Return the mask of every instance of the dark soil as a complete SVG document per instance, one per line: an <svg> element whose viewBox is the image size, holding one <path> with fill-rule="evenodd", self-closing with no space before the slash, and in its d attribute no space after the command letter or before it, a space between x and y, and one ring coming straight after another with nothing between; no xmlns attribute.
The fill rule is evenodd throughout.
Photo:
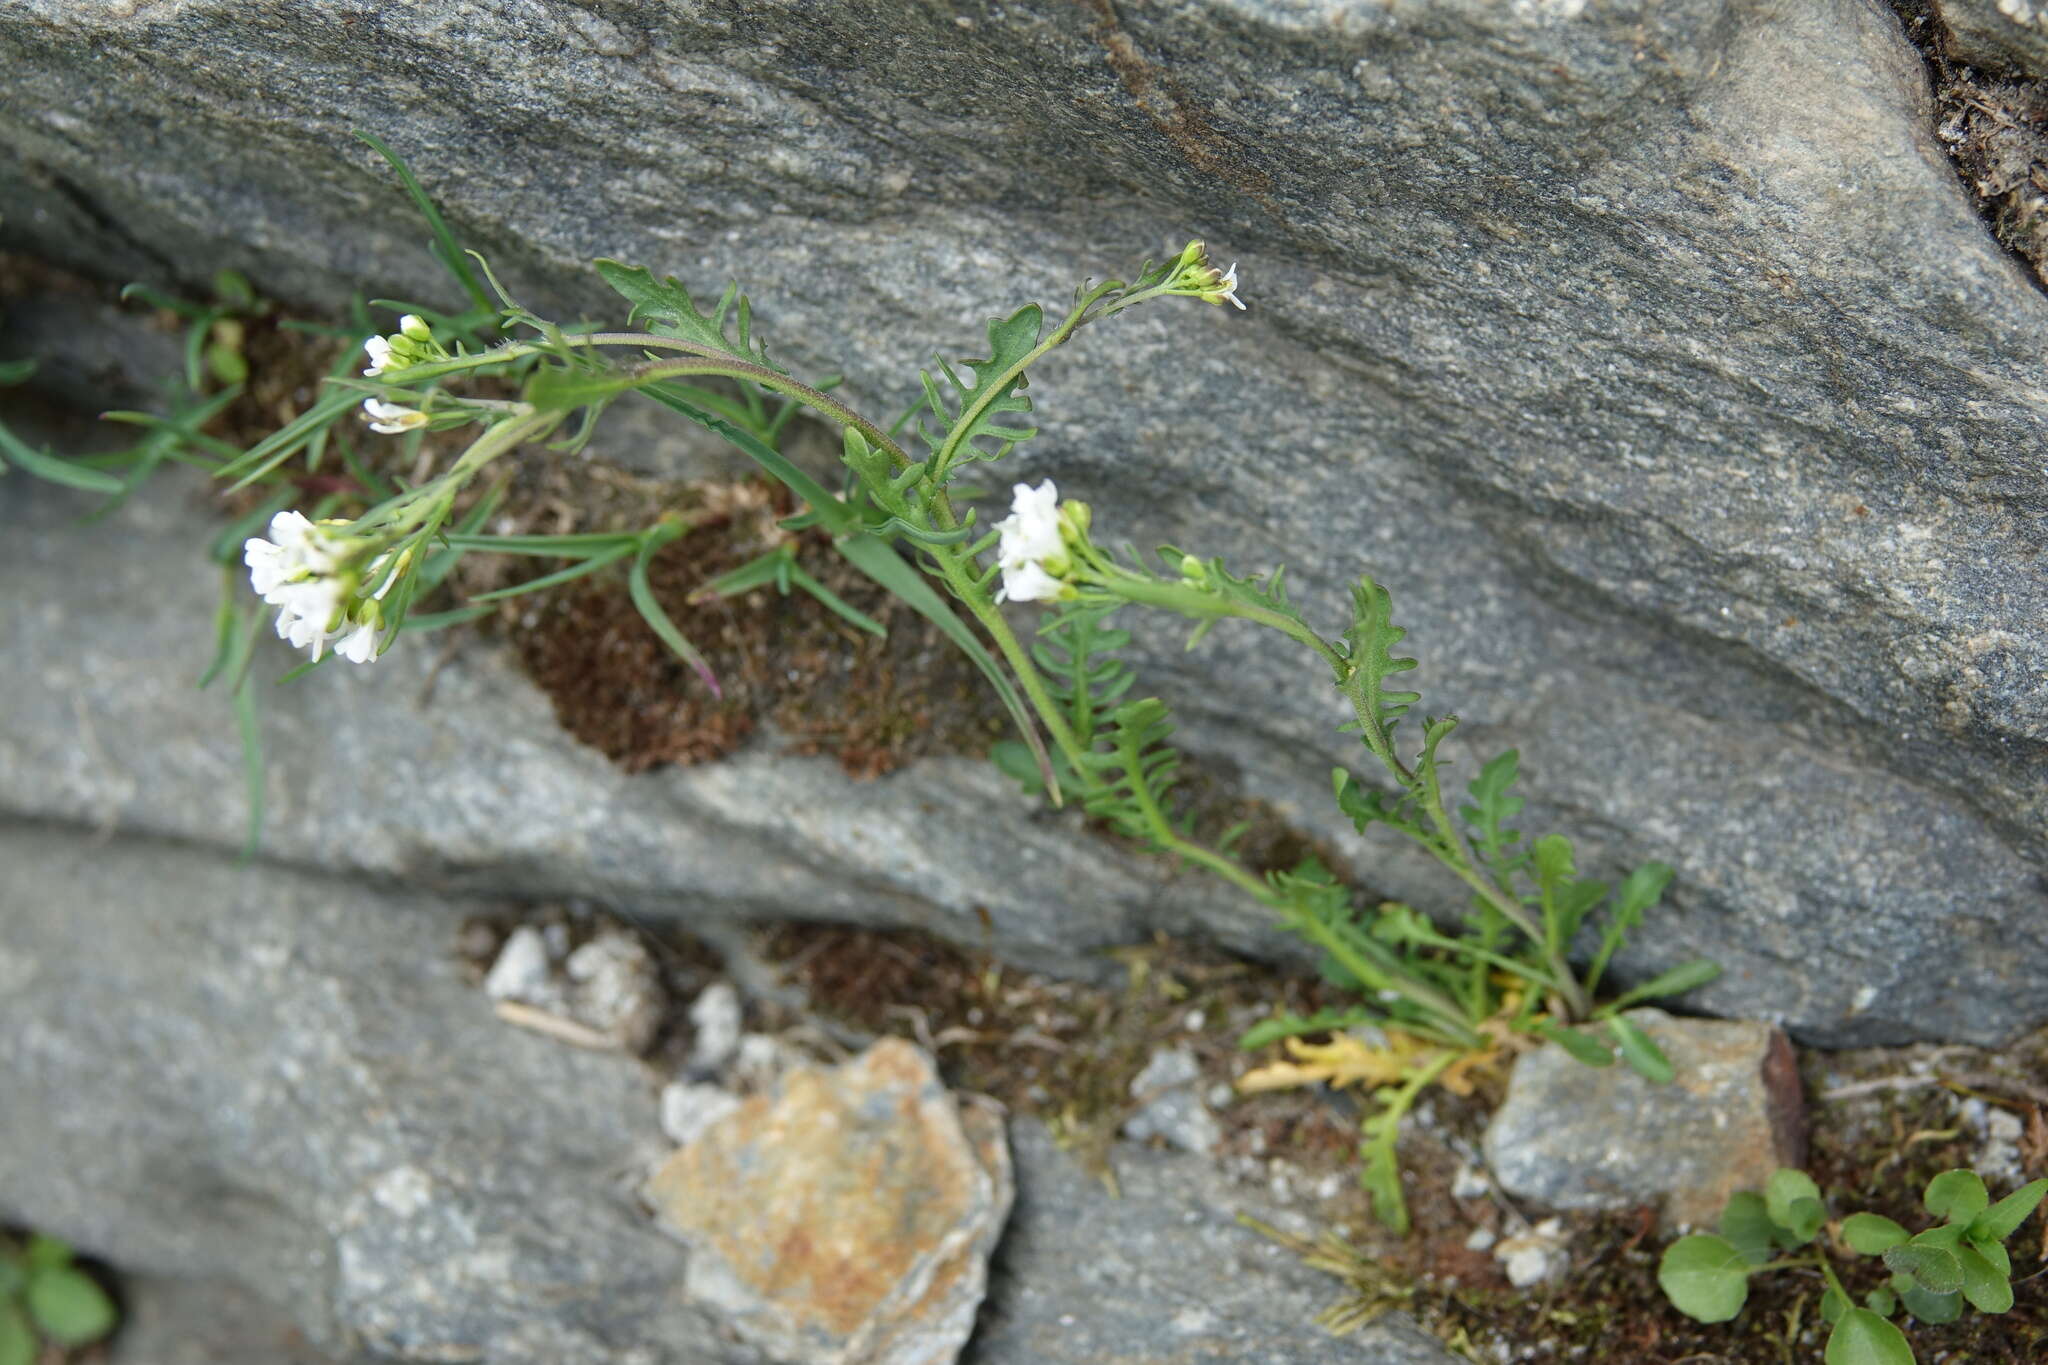
<svg viewBox="0 0 2048 1365"><path fill-rule="evenodd" d="M2041 80L1972 66L1960 58L1946 26L1929 0L1891 0L1909 37L1921 51L1926 62L1937 107L1937 132L1997 239L2026 262L2039 281L2048 286L2048 91Z"/></svg>

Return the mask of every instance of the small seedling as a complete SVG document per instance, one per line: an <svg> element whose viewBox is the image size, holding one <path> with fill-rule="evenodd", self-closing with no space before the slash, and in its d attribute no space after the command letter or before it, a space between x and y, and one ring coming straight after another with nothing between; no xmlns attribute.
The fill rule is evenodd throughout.
<svg viewBox="0 0 2048 1365"><path fill-rule="evenodd" d="M1840 1281L1819 1235L1828 1221L1820 1191L1811 1178L1794 1169L1775 1171L1762 1195L1742 1191L1728 1199L1717 1234L1691 1234L1670 1245L1660 1263L1659 1282L1674 1306L1700 1322L1728 1322L1744 1308L1752 1275L1792 1267L1817 1267L1828 1284L1819 1308L1832 1329L1824 1355L1826 1365L1914 1365L1916 1358L1903 1332L1889 1319L1901 1309L1922 1323L1938 1325L1954 1322L1967 1306L1998 1315L2012 1308L2011 1259L2004 1244L2048 1193L2048 1179L2036 1180L1992 1203L1982 1178L1966 1168L1946 1171L1931 1179L1922 1198L1928 1212L1943 1221L1914 1235L1889 1218L1863 1211L1850 1216L1836 1228L1840 1244L1857 1256L1881 1256L1891 1276L1856 1303Z"/></svg>
<svg viewBox="0 0 2048 1365"><path fill-rule="evenodd" d="M87 1345L108 1335L116 1324L116 1308L97 1283L74 1265L71 1248L61 1240L32 1234L23 1246L0 1236L0 1365L36 1365L46 1345L69 1349Z"/></svg>

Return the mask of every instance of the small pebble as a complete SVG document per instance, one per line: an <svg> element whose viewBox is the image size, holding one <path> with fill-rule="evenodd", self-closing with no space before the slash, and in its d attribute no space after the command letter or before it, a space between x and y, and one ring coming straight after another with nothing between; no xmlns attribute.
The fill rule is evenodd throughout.
<svg viewBox="0 0 2048 1365"><path fill-rule="evenodd" d="M545 941L540 932L531 926L520 926L508 936L484 982L485 993L493 1000L511 999L542 1007L557 996L551 981L551 961Z"/></svg>
<svg viewBox="0 0 2048 1365"><path fill-rule="evenodd" d="M705 987L690 1007L689 1016L695 1032L688 1066L692 1073L710 1075L722 1070L738 1053L742 1029L742 1008L740 999L732 984L720 981Z"/></svg>

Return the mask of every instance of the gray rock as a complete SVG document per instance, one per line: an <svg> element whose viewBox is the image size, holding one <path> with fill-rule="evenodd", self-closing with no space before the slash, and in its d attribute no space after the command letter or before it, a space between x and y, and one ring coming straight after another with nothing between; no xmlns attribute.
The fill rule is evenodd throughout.
<svg viewBox="0 0 2048 1365"><path fill-rule="evenodd" d="M121 1327L109 1348L113 1365L335 1365L335 1358L310 1346L291 1315L278 1306L266 1302L235 1281L124 1274L120 1278Z"/></svg>
<svg viewBox="0 0 2048 1365"><path fill-rule="evenodd" d="M663 1132L679 1147L692 1143L714 1124L738 1108L741 1102L739 1096L717 1084L677 1081L664 1086L660 1098L660 1115Z"/></svg>
<svg viewBox="0 0 2048 1365"><path fill-rule="evenodd" d="M1676 1071L1672 1083L1655 1086L1622 1064L1599 1069L1582 1065L1553 1043L1520 1057L1511 1074L1507 1094L1483 1136L1485 1155L1502 1190L1518 1198L1559 1209L1620 1209L1659 1204L1666 1226L1703 1226L1715 1222L1730 1193L1762 1188L1775 1168L1804 1165L1805 1135L1800 1079L1790 1048L1781 1032L1756 1023L1677 1019L1655 1009L1637 1009L1627 1015L1660 1046Z"/></svg>
<svg viewBox="0 0 2048 1365"><path fill-rule="evenodd" d="M1122 1126L1125 1136L1140 1141L1156 1137L1181 1150L1196 1153L1209 1153L1221 1139L1221 1128L1195 1088L1200 1078L1200 1064L1191 1049L1160 1047L1130 1083L1130 1094L1141 1106Z"/></svg>
<svg viewBox="0 0 2048 1365"><path fill-rule="evenodd" d="M653 1094L638 1065L617 1054L583 1052L498 1023L487 998L462 982L448 945L467 906L396 890L386 892L143 840L100 843L72 832L20 825L0 827L0 1037L7 1038L7 1103L0 1106L0 1220L50 1229L133 1274L238 1285L253 1304L277 1304L303 1332L306 1354L411 1361L477 1359L500 1365L744 1360L712 1323L679 1302L683 1252L651 1226L631 1196L630 1182L660 1147Z"/></svg>
<svg viewBox="0 0 2048 1365"><path fill-rule="evenodd" d="M851 370L851 397L893 412L931 347L971 355L983 316L1200 232L1240 263L1250 313L1195 308L1130 315L1046 365L1035 388L1044 433L1015 468L1091 501L1107 538L1213 549L1247 570L1285 559L1310 611L1336 628L1345 580L1368 566L1390 583L1433 709L1462 712L1461 762L1519 745L1536 827L1571 829L1603 875L1650 856L1679 867L1672 905L1618 964L1628 981L1704 951L1731 968L1693 1004L1779 1020L1816 1043L2007 1038L2048 1014L2042 861L2048 810L2048 577L2040 571L2048 397L2034 380L2048 303L1987 233L1931 130L1922 69L1892 14L1866 0L1331 5L1231 0L1148 7L1024 0L953 20L903 5L413 4L320 0L268 18L225 0L156 5L31 0L0 15L0 62L18 76L0 118L0 239L97 271L189 283L232 263L273 294L336 306L350 289L443 298L391 179L346 130L386 134L530 303L581 314L604 302L579 262L599 252L649 262L704 285L743 274L764 330L799 371ZM442 677L441 714L393 719L423 665L391 663L375 679L318 677L278 714L278 855L333 865L584 886L685 905L704 897L920 923L979 945L985 903L1003 953L1047 966L1161 923L1254 942L1259 917L1189 904L1050 821L987 839L1001 783L942 764L863 790L756 752L713 772L624 780L556 744L524 685L483 662ZM207 576L172 585L117 540L42 533L7 523L11 698L0 807L226 841L235 815L165 768L233 764L159 672ZM1334 831L1324 800L1331 759L1350 755L1313 671L1227 630L1191 663L1165 628L1145 632L1149 685L1184 704L1187 737L1362 860L1381 892L1451 908L1462 899L1431 864ZM923 862L880 871L853 849L868 828L929 838ZM164 591L125 606L101 577L62 572L79 555Z"/></svg>
<svg viewBox="0 0 2048 1365"><path fill-rule="evenodd" d="M1958 59L1986 69L2038 79L2048 74L2048 5L2038 0L1935 0L1935 11L1948 30L1952 51Z"/></svg>
<svg viewBox="0 0 2048 1365"><path fill-rule="evenodd" d="M1113 1155L1119 1195L1110 1197L1099 1180L1058 1148L1040 1123L1014 1122L1011 1143L1018 1164L1018 1200L992 1268L988 1298L969 1358L976 1365L1097 1365L1110 1361L1169 1361L1184 1365L1452 1365L1456 1358L1403 1314L1393 1313L1345 1338L1331 1337L1312 1320L1343 1295L1339 1282L1302 1266L1294 1255L1236 1222L1243 1211L1297 1234L1307 1229L1252 1188L1229 1182L1208 1158L1148 1147L1119 1147Z"/></svg>
<svg viewBox="0 0 2048 1365"><path fill-rule="evenodd" d="M107 843L46 826L0 826L0 1037L7 1038L7 1103L0 1106L0 1222L38 1226L115 1265L134 1311L116 1365L359 1365L475 1359L495 1365L759 1365L759 1357L680 1301L686 1253L654 1227L628 1190L660 1148L652 1091L637 1064L504 1027L461 975L446 947L474 904L230 860L207 851L129 838ZM1200 1159L1139 1148L1116 1153L1124 1197L1112 1198L1031 1122L1014 1136L1019 1197L967 1365L1095 1364L1118 1353L1145 1359L1163 1331L1194 1361L1351 1361L1435 1365L1451 1360L1399 1316L1341 1343L1308 1323L1334 1286L1232 1221L1238 1208L1278 1217Z"/></svg>

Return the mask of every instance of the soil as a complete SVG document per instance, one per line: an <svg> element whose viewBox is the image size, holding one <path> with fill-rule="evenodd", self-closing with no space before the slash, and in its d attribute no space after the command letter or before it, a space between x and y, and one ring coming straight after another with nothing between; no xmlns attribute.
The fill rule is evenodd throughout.
<svg viewBox="0 0 2048 1365"><path fill-rule="evenodd" d="M1507 1236L1549 1213L1493 1195L1462 1201L1450 1192L1460 1166L1472 1162L1501 1084L1496 1076L1465 1099L1434 1091L1404 1129L1401 1156L1414 1233L1396 1240L1375 1225L1355 1180L1358 1100L1341 1092L1270 1092L1222 1098L1233 1081L1266 1058L1235 1046L1244 1028L1276 1009L1308 1011L1330 1002L1320 984L1164 941L1122 953L1128 983L1118 992L1021 973L918 934L794 923L765 933L758 951L804 993L803 1012L768 1012L757 1022L791 1024L810 1012L857 1036L892 1034L918 1040L937 1055L950 1084L998 1096L1013 1112L1039 1117L1114 1190L1116 1132L1138 1106L1129 1084L1160 1046L1192 1050L1225 1135L1215 1156L1238 1178L1304 1213L1321 1231L1306 1237L1260 1228L1335 1280L1325 1324L1346 1330L1400 1306L1458 1353L1478 1362L1602 1362L1607 1365L1776 1365L1820 1360L1827 1332L1817 1315L1820 1285L1810 1271L1758 1276L1745 1311L1730 1324L1700 1324L1672 1309L1656 1283L1657 1265L1668 1239L1657 1234L1655 1209L1561 1215L1573 1263L1565 1274L1527 1291L1510 1287L1492 1255L1466 1245L1476 1227ZM1838 1219L1858 1210L1884 1214L1915 1230L1931 1221L1918 1203L1927 1180L1939 1171L1980 1162L1980 1137L1957 1113L1971 1095L2019 1114L2030 1127L2020 1149L2025 1179L2048 1172L2048 1030L2007 1051L1926 1047L1803 1055L1811 1127L1809 1167ZM2038 1214L2011 1240L2018 1301L2011 1312L1934 1327L1900 1321L1923 1364L2036 1365L2048 1360L2048 1219ZM1853 1292L1877 1287L1882 1263L1842 1252L1834 1263Z"/></svg>
<svg viewBox="0 0 2048 1365"><path fill-rule="evenodd" d="M1946 27L1929 0L1891 0L1909 37L1924 55L1937 107L1937 132L1997 239L2025 262L2038 281L2048 287L2048 91L2041 80L1972 66L1959 57Z"/></svg>

